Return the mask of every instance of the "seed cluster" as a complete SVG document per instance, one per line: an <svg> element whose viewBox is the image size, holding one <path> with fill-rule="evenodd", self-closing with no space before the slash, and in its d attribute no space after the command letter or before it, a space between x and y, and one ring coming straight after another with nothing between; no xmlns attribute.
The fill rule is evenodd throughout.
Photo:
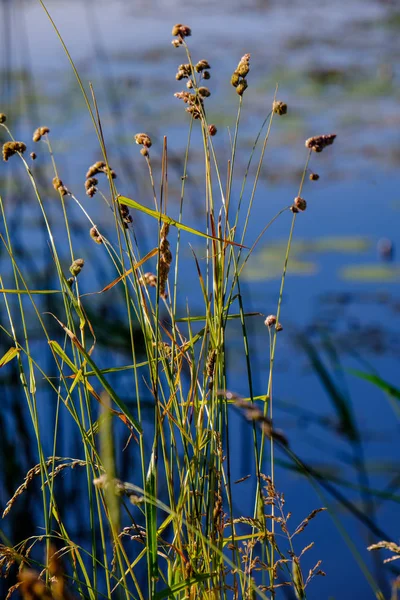
<svg viewBox="0 0 400 600"><path fill-rule="evenodd" d="M305 145L308 148L318 153L322 151L326 146L332 145L336 137L336 134L328 134L326 135L315 136L306 140Z"/></svg>
<svg viewBox="0 0 400 600"><path fill-rule="evenodd" d="M3 161L7 162L10 157L17 153L21 153L22 155L26 150L26 145L22 142L16 141L12 141L14 142L7 142L3 145L2 150Z"/></svg>
<svg viewBox="0 0 400 600"><path fill-rule="evenodd" d="M122 203L119 204L120 208L120 211L122 219L124 223L126 230L133 221L132 216L130 215L128 206Z"/></svg>
<svg viewBox="0 0 400 600"><path fill-rule="evenodd" d="M150 137L145 133L139 133L135 135L135 140L136 144L143 146L140 152L143 156L147 157L149 154L148 149L152 146L152 142Z"/></svg>
<svg viewBox="0 0 400 600"><path fill-rule="evenodd" d="M72 275L75 277L80 273L84 265L84 260L80 258L75 260L74 260L69 269Z"/></svg>
<svg viewBox="0 0 400 600"><path fill-rule="evenodd" d="M155 274L151 272L146 272L139 280L140 284L144 286L147 285L151 287L156 287L157 285L157 278Z"/></svg>
<svg viewBox="0 0 400 600"><path fill-rule="evenodd" d="M204 110L204 106L203 99L200 95L195 94L184 91L178 92L173 95L177 98L183 100L184 103L188 105L185 111L192 115L193 119L200 119Z"/></svg>
<svg viewBox="0 0 400 600"><path fill-rule="evenodd" d="M287 114L287 104L281 101L274 101L272 106L272 110L274 114L276 114L280 116Z"/></svg>
<svg viewBox="0 0 400 600"><path fill-rule="evenodd" d="M6 122L7 118L5 114L4 113L0 113L0 124L2 124Z"/></svg>
<svg viewBox="0 0 400 600"><path fill-rule="evenodd" d="M170 250L170 244L167 238L169 231L169 227L170 227L168 223L163 223L160 234L160 249L159 272L159 287L160 295L165 298L167 297L166 288L167 281L171 263L172 263L172 254Z"/></svg>
<svg viewBox="0 0 400 600"><path fill-rule="evenodd" d="M302 212L306 210L307 206L307 203L305 199L298 196L294 200L294 202L290 210L294 213Z"/></svg>
<svg viewBox="0 0 400 600"><path fill-rule="evenodd" d="M278 322L277 321L277 317L274 315L270 315L265 319L264 323L270 330L274 325L275 327L276 332L279 332L283 330L283 329L282 325Z"/></svg>
<svg viewBox="0 0 400 600"><path fill-rule="evenodd" d="M93 226L90 230L90 235L93 240L98 244L102 244L103 243L103 239L101 235L95 226Z"/></svg>
<svg viewBox="0 0 400 600"><path fill-rule="evenodd" d="M95 194L97 190L96 185L97 187L98 182L97 178L91 177L85 181L85 185L86 193L89 197L93 197Z"/></svg>
<svg viewBox="0 0 400 600"><path fill-rule="evenodd" d="M59 192L62 196L64 196L69 193L68 192L67 188L64 186L62 180L57 177L54 177L52 181L54 189Z"/></svg>
<svg viewBox="0 0 400 600"><path fill-rule="evenodd" d="M102 173L108 176L108 169L106 163L103 161L98 161L90 166L86 174L86 180L85 185L86 193L89 197L93 197L97 190L96 186L98 182L94 176ZM111 179L116 179L116 174L114 170L110 168L109 170Z"/></svg>
<svg viewBox="0 0 400 600"><path fill-rule="evenodd" d="M43 136L49 133L50 131L50 129L48 127L44 126L36 129L33 134L33 138L32 138L34 142L39 142Z"/></svg>
<svg viewBox="0 0 400 600"><path fill-rule="evenodd" d="M178 38L174 40L171 42L174 47L178 47L182 44L185 37L187 37L191 36L191 30L188 26L181 24L175 24L172 30L172 35Z"/></svg>
<svg viewBox="0 0 400 600"><path fill-rule="evenodd" d="M238 94L239 94L241 97L248 86L246 77L249 72L250 68L250 63L249 65L250 58L250 54L245 54L241 59L236 70L234 72L231 78L231 84L235 87Z"/></svg>

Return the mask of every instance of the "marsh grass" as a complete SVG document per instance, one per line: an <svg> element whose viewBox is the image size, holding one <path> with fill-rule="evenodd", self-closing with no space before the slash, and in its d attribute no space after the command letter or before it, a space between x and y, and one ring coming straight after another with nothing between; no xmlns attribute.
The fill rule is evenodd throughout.
<svg viewBox="0 0 400 600"><path fill-rule="evenodd" d="M42 509L41 534L3 544L0 553L6 576L14 564L20 569L19 581L9 592L19 589L25 598L114 598L274 598L288 587L296 598L305 598L313 577L323 574L319 559L308 572L302 568L302 557L313 545L303 547L298 537L322 509L316 509L298 525L291 525L282 492L284 481L275 481L276 452L293 469L297 469L355 511L355 507L295 455L285 433L274 426L274 364L279 348L279 336L285 335L282 302L296 221L308 206L302 197L311 162L317 162L317 153L334 140L333 136L319 136L307 141L301 178L292 198L269 223L261 224L259 236L251 240L248 230L258 183L276 119L284 118L288 107L273 94L270 109L253 144L239 191L235 189L237 155L240 151L240 122L246 99L250 56L244 55L234 73L232 93L238 93L238 108L227 165L219 161L214 143L217 127L206 118L212 69L205 60L193 60L187 40L190 30L178 24L173 31L178 61L188 61L179 68L177 79L190 84L178 95L190 113L177 218L170 217L168 140L164 138L161 155L154 160L151 136L142 132L135 136L150 183L151 197L141 202L125 195L113 171L94 90L86 91L67 49L61 40L83 93L99 143L101 160L88 170L86 191L111 209L108 227L99 227L79 197L61 178L48 127L35 130L35 153L48 152L53 171L53 195L50 201L36 178L33 163L27 159L22 143L14 140L6 118L0 124L8 135L7 160L21 160L43 221L57 283L50 289L36 289L13 250L13 234L5 204L0 200L3 223L2 246L9 259L10 275L0 281L7 321L0 326L8 347L0 366L16 365L34 434L36 460L4 509L7 517L37 479L40 483ZM291 216L275 315L269 316L262 331L269 370L264 395L255 397L248 326L249 318L265 319L262 315L246 312L241 287L241 275L259 241L278 217ZM115 278L103 284L102 295L119 289L117 313L122 315L131 357L129 364L114 365L113 347L108 349L105 368L97 342L101 334L90 317L94 309L85 281L88 260L77 253L70 205L77 206L87 229L87 244L92 244L112 265ZM232 421L234 413L241 415L254 436L248 458L254 482L253 514L237 514L240 483L231 479L235 442ZM189 170L194 127L200 132L204 160L203 225L196 229L188 223L185 202L190 186ZM240 321L248 392L245 398L230 389L227 356L227 333L231 320ZM180 294L182 254L190 242L193 269L197 276L196 313ZM66 509L58 485L65 473L78 478L78 471L86 473L77 502ZM349 439L358 451L360 482L367 489L356 429L339 395L333 395ZM156 226L149 250L141 247L135 233L137 211ZM46 371L40 352L29 336L33 321L39 326L53 365ZM60 456L66 421L79 440L75 457ZM40 396L45 386L55 412L52 427L49 432ZM91 535L84 539L71 532L71 512L87 526ZM119 473L123 452L130 452L129 481L124 481ZM69 265L64 261L60 238L61 227L68 247ZM44 313L41 299L54 295L51 312ZM58 202L57 223L49 219L49 204ZM373 578L368 577L377 598L384 598ZM101 191L100 178L109 186L106 192ZM203 305L202 315L197 314L200 299Z"/></svg>

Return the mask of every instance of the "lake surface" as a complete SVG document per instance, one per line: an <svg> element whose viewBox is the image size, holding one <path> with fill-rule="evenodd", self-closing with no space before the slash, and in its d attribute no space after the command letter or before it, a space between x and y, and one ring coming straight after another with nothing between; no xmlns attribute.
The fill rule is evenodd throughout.
<svg viewBox="0 0 400 600"><path fill-rule="evenodd" d="M152 197L133 135L141 130L151 134L155 156L160 156L164 134L168 137L170 164L169 214L177 216L183 150L186 144L187 116L173 94L182 88L175 78L176 66L185 61L182 50L171 47L171 25L178 21L192 26L191 51L196 60L205 58L212 64L211 97L207 104L209 120L217 125L216 147L222 157L229 155L229 129L234 129L237 101L229 79L243 53L251 52L251 70L245 98L234 198L238 195L252 143L269 109L278 83L278 98L288 103L288 115L275 120L257 193L247 243L251 243L269 220L295 197L306 154L303 141L314 134L337 133L335 145L312 159L311 168L320 174L320 181L306 183L307 211L297 219L294 245L285 288L282 320L284 331L279 340L274 388L277 400L276 425L284 430L296 452L308 463L355 483L354 469L349 466L349 447L337 429L337 414L297 338L303 332L322 351L333 343L345 370L345 384L324 353L334 378L352 401L354 414L362 434L370 487L383 491L399 470L398 418L383 392L351 374L350 369L374 370L393 385L398 384L399 363L400 265L398 259L400 204L400 43L400 11L395 2L360 1L315 3L308 0L243 2L108 2L49 1L47 5L86 84L91 80L99 105L111 163L117 172L119 191L151 206ZM62 180L81 199L99 227L110 218L105 205L85 197L83 184L87 167L101 156L79 87L58 39L38 2L3 0L0 5L2 27L0 107L17 139L29 139L37 125L48 125ZM327 577L314 580L307 597L342 600L375 598L350 549L326 512L312 523L302 539L303 545L315 541L309 567L320 558ZM290 217L285 213L267 232L244 271L246 312L275 313ZM32 278L45 281L52 258L24 190L13 185L18 166L0 164L0 192L17 223L22 218L28 234L19 234L20 255L31 262ZM317 506L327 504L304 479L281 466L275 479L296 524ZM256 395L267 393L268 337L261 317L248 320ZM237 393L247 395L240 326L233 324L229 331L229 386ZM373 572L374 566L365 546L378 539L367 535L364 528L343 509L337 509L342 525ZM252 438L249 426L237 416L233 421L238 443L233 479L247 475L246 453ZM192 168L192 193L185 210L187 222L202 229L201 173ZM379 526L395 540L399 540L398 504L387 501L375 504ZM180 290L183 313L187 296L193 305L198 284L188 244ZM113 279L112 269L88 259L87 292L97 290ZM139 240L151 250L153 231L145 219L135 216ZM76 210L76 235L86 249L85 229L80 223L81 214ZM113 309L101 300L97 310L113 324ZM382 258L382 239L394 244L393 259ZM357 504L360 493L342 486L338 489ZM114 359L123 364L125 353L122 330L120 353ZM48 175L51 171L47 160L34 166ZM253 482L243 484L243 502ZM0 355L7 348L0 332ZM0 254L0 271L7 259Z"/></svg>

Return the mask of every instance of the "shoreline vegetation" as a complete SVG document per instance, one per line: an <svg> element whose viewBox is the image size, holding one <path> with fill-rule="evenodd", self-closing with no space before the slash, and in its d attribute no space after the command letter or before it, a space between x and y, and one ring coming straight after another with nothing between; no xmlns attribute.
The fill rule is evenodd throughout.
<svg viewBox="0 0 400 600"><path fill-rule="evenodd" d="M0 276L0 293L7 317L0 329L8 347L0 362L5 369L15 364L36 444L31 453L38 458L3 509L7 520L37 480L40 484L42 510L34 534L20 541L1 535L0 566L9 585L7 599L18 593L25 599L123 598L127 599L307 598L315 577L325 576L320 557L305 569L303 556L320 552L312 543L302 545L302 532L338 501L376 537L369 549L386 548L397 556L400 550L376 525L358 425L310 342L303 342L303 351L334 398L343 428L342 434L353 451L362 503L356 504L296 454L292 440L274 419L274 364L286 326L282 303L296 220L307 217L306 185L318 185L318 153L329 152L336 134L320 134L305 140L304 165L297 190L271 221L262 225L254 240L247 232L257 187L274 124L291 110L275 93L248 158L240 190L234 189L242 112L250 84L251 55L244 54L231 76L232 91L239 98L236 119L230 138L230 156L226 165L219 161L213 139L222 133L207 119L207 105L212 95L212 63L207 59L193 59L190 49L191 28L179 23L172 28L172 45L181 62L174 77L185 88L175 93L189 116L177 218L169 216L169 148L166 136L155 168L151 133L132 133L132 141L139 147L152 195L145 203L125 195L109 154L93 86L85 87L54 22L41 1L76 75L99 142L99 160L88 167L84 184L86 197L106 202L111 217L107 229L96 224L79 192L70 189L57 163L49 126L37 126L31 142L14 140L8 117L0 113L0 125L8 139L1 148L4 162L21 160L43 221L56 284L50 289L33 288L15 250L6 202L0 197L3 248L9 258L10 276ZM130 364L115 366L113 348L109 347L107 368L98 365L97 330L90 319L92 295L85 290L85 269L91 258L76 253L70 217L70 206L78 207L87 230L87 244L96 244L116 274L99 293L120 289L118 313L124 315L130 349ZM241 292L241 275L253 252L276 219L288 213L290 220L279 294L274 314L247 313ZM290 521L290 507L285 506L285 482L275 477L277 455L290 469L305 476L326 501L297 524ZM200 132L204 163L203 228L195 228L186 220L185 203L194 127ZM230 390L226 332L232 319L241 323L242 361L246 365L247 397ZM263 396L255 396L247 320L264 320L265 358L270 368ZM233 482L231 474L235 436L231 422L239 417L252 432L252 448L248 449L249 474ZM203 301L203 315L195 315L179 294L181 253L189 247L198 283L196 293ZM48 153L53 170L51 203L59 202L57 228L49 215L49 200L35 174L35 161L42 152ZM85 473L78 503L65 506L58 488L64 476L73 477ZM135 234L135 214L153 223L155 234L150 251L144 251ZM66 419L81 439L75 457L60 455L62 432ZM33 319L39 327L53 366L48 373L29 335ZM52 431L45 430L39 395L45 386L56 408ZM251 478L253 482L252 514L237 514L242 484ZM130 481L121 479L118 436L133 456ZM90 535L84 540L75 539L70 530L69 511L89 527ZM376 599L385 599L379 584L359 555L355 555ZM61 258L58 227L62 226L68 243L69 266ZM52 311L43 312L41 299L54 295ZM128 389L121 393L120 376Z"/></svg>

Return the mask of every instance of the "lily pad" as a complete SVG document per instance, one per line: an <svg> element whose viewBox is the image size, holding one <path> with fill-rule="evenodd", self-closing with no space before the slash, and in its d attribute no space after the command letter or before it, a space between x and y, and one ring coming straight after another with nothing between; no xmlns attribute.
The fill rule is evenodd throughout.
<svg viewBox="0 0 400 600"><path fill-rule="evenodd" d="M340 275L343 279L360 282L381 282L385 283L398 282L400 279L400 266L396 265L381 265L373 263L369 264L351 265L345 267L340 270Z"/></svg>

